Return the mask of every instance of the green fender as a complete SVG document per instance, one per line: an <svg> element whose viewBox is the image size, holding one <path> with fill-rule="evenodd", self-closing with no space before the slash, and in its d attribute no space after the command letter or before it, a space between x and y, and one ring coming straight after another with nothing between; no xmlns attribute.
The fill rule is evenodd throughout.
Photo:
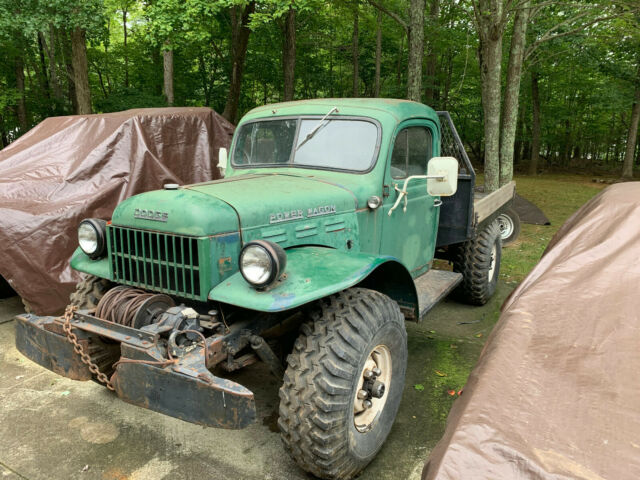
<svg viewBox="0 0 640 480"><path fill-rule="evenodd" d="M388 292L401 305L411 309L417 306L417 298L414 284L409 273L394 257L380 256L364 253L352 253L324 247L315 247L307 246L287 250L287 263L284 277L272 287L261 291L254 288L237 272L215 287L209 292L208 299L262 312L279 312L295 308L310 302L333 294L361 283L375 271L385 271L403 277L397 282L381 281L381 291L386 292L382 284L395 283L394 291ZM399 288L398 282L402 284L404 288ZM367 287L375 288L375 284Z"/></svg>
<svg viewBox="0 0 640 480"><path fill-rule="evenodd" d="M90 259L88 255L83 252L80 247L77 247L72 256L70 263L71 267L75 270L93 275L110 280L113 280L111 276L108 257L95 260Z"/></svg>

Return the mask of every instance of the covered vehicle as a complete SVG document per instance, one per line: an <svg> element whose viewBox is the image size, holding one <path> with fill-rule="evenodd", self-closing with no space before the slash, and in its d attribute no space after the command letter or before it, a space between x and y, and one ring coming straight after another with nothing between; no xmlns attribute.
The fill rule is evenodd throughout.
<svg viewBox="0 0 640 480"><path fill-rule="evenodd" d="M157 108L132 110L116 113L48 118L18 140L0 152L0 274L37 314L55 314L63 310L81 275L68 265L77 244L75 240L78 223L86 217L109 218L118 203L135 194L160 188L167 183L193 183L219 178L217 159L219 147L229 147L234 126L209 108Z"/></svg>
<svg viewBox="0 0 640 480"><path fill-rule="evenodd" d="M538 264L504 304L502 314L462 394L451 409L445 434L432 453L423 471L423 479L458 479L465 478L502 480L523 479L640 479L640 384L636 379L640 365L640 297L638 293L640 278L640 182L612 185L589 201L561 227Z"/></svg>

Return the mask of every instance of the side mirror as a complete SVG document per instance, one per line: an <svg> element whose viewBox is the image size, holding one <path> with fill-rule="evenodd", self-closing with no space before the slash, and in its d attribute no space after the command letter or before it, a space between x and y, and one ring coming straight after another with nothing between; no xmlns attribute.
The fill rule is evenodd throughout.
<svg viewBox="0 0 640 480"><path fill-rule="evenodd" d="M218 158L218 167L222 176L224 177L228 161L228 152L226 148L222 147L219 149Z"/></svg>
<svg viewBox="0 0 640 480"><path fill-rule="evenodd" d="M430 196L450 196L455 194L457 190L458 170L458 161L452 157L434 157L428 162L427 179L427 191Z"/></svg>

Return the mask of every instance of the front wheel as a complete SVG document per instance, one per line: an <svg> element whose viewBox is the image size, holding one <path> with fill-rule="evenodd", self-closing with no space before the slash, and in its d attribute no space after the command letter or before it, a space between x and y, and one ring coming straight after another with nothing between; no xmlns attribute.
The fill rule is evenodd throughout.
<svg viewBox="0 0 640 480"><path fill-rule="evenodd" d="M377 454L389 434L398 410L403 390L407 359L407 338L403 317L396 302L381 293L361 288L352 288L321 301L311 320L301 326L301 332L288 359L288 365L280 392L279 426L285 447L301 468L323 479L350 479L361 471Z"/></svg>

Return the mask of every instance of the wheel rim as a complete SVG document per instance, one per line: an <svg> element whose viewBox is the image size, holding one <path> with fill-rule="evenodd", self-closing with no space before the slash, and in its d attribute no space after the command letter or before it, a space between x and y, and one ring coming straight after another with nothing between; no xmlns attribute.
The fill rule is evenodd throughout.
<svg viewBox="0 0 640 480"><path fill-rule="evenodd" d="M513 233L514 229L514 224L512 219L507 215L503 214L498 216L498 221L500 232L501 238L504 240L508 239Z"/></svg>
<svg viewBox="0 0 640 480"><path fill-rule="evenodd" d="M494 274L496 269L496 264L497 248L496 243L494 243L491 251L490 266L489 270L488 271L488 279L490 283L493 279Z"/></svg>
<svg viewBox="0 0 640 480"><path fill-rule="evenodd" d="M359 375L358 382L353 407L355 428L362 433L369 431L383 410L388 397L388 389L390 385L392 374L392 364L391 353L388 347L384 345L378 345L371 350Z"/></svg>

